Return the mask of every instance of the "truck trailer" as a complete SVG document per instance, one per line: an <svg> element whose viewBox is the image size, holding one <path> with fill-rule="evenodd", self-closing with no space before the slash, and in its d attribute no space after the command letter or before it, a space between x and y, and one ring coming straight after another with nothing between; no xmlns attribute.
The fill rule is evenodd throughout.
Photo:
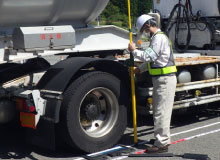
<svg viewBox="0 0 220 160"><path fill-rule="evenodd" d="M93 26L89 23L100 15L110 0L64 0L1 0L0 5L0 84L0 123L8 123L15 120L20 121L20 125L26 128L27 142L46 148L55 149L57 142L61 141L73 148L88 152L93 152L109 148L117 144L126 129L128 116L127 110L131 110L130 81L127 63L128 58L125 54L129 41L129 31L115 26ZM159 0L153 0L153 12L148 14L153 16L161 23L161 27L168 35L175 44L175 60L178 70L178 82L175 99L174 109L186 108L219 101L220 97L218 91L220 83L218 66L220 61L218 46L219 8L215 8L220 2L216 0L211 1L216 10L212 12L203 5L206 1L190 3L190 1L165 2L169 7L162 7L164 2ZM152 88L151 79L147 71L136 77L136 84L137 104L139 112L143 114L150 114L152 110ZM48 63L47 58L64 56L68 57L54 64ZM133 34L134 41L138 40L140 36ZM193 16L198 10L201 16ZM136 66L143 62L135 61ZM181 13L181 9L188 12Z"/></svg>

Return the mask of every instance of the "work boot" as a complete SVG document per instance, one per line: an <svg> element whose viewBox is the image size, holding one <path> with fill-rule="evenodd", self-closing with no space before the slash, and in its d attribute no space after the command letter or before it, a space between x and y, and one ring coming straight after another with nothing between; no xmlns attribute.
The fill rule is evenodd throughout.
<svg viewBox="0 0 220 160"><path fill-rule="evenodd" d="M153 153L159 153L168 152L168 146L170 145L165 145L167 146L160 147L152 146L148 146L146 149L146 153L150 153L148 154Z"/></svg>
<svg viewBox="0 0 220 160"><path fill-rule="evenodd" d="M149 144L154 145L155 141L155 139L150 139Z"/></svg>

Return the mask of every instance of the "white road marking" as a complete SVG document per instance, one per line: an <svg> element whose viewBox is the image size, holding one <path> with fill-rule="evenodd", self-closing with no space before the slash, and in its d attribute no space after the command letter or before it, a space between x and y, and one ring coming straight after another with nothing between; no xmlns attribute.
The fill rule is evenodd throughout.
<svg viewBox="0 0 220 160"><path fill-rule="evenodd" d="M203 133L189 137L185 138L182 139L177 141L171 142L171 144L175 144L181 142L189 140L203 136L210 134L211 134L215 133L220 132L220 129L216 129L218 130L215 130Z"/></svg>
<svg viewBox="0 0 220 160"><path fill-rule="evenodd" d="M120 156L122 157L118 157L111 160L119 160L124 159L129 157L127 156Z"/></svg>
<svg viewBox="0 0 220 160"><path fill-rule="evenodd" d="M203 133L196 135L186 138L176 141L170 143L173 144L174 144L188 140L199 137L213 133L220 132L220 129L212 131L204 133ZM190 132L201 129L205 128L219 124L220 124L220 122L216 122L216 123L209 124L204 126L199 127L184 131L172 134L170 135L173 136L174 136ZM117 147L116 147L102 151L93 153L91 154L86 155L88 156L96 156L110 151L120 149L118 148L122 148L119 146ZM119 160L124 159L129 157L127 156L122 156L121 157L117 157L114 159L111 160ZM77 157L79 158L73 159L76 160L86 160L82 157ZM129 148L133 146L125 146ZM143 142L141 143L144 143L149 142L147 141Z"/></svg>
<svg viewBox="0 0 220 160"><path fill-rule="evenodd" d="M204 126L199 127L188 130L176 133L170 135L173 136L179 135L185 133L186 133L197 130L208 127L213 126L219 124L220 124L220 122L216 122L216 123L209 124Z"/></svg>
<svg viewBox="0 0 220 160"><path fill-rule="evenodd" d="M184 138L180 140L172 142L170 143L173 145L177 143L183 142L189 140L203 136L215 133L220 132L220 129L216 129L218 130L215 130L208 132L203 133L196 135L190 137ZM120 156L122 157L117 157L110 160L119 160L124 159L129 157L127 156ZM141 151L144 153L145 150Z"/></svg>
<svg viewBox="0 0 220 160"><path fill-rule="evenodd" d="M114 150L120 149L122 147L119 146L117 147L113 147L113 148L102 151L89 154L86 156L92 156L90 157L95 156L105 153L106 152L108 152ZM80 157L75 159L73 160L84 160L84 158Z"/></svg>

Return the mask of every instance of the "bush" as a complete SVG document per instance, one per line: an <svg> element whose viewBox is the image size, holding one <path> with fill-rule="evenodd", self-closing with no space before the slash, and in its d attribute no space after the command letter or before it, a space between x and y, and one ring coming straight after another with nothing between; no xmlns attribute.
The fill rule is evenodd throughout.
<svg viewBox="0 0 220 160"><path fill-rule="evenodd" d="M110 0L107 6L101 15L101 20L100 24L106 25L110 25L112 24L120 27L127 28L128 28L128 15L127 4L127 0ZM133 15L134 17L134 21L136 22L132 22L133 23L137 22L136 21L136 18L142 14L145 14L149 12L150 8L152 8L152 0L131 0L131 9L132 21L133 21Z"/></svg>

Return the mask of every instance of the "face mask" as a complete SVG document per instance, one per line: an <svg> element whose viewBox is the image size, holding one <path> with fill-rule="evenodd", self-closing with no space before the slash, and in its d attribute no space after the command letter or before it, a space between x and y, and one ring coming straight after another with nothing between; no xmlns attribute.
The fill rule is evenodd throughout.
<svg viewBox="0 0 220 160"><path fill-rule="evenodd" d="M144 30L141 37L144 38L148 38L149 39L151 37L150 32L147 32Z"/></svg>

